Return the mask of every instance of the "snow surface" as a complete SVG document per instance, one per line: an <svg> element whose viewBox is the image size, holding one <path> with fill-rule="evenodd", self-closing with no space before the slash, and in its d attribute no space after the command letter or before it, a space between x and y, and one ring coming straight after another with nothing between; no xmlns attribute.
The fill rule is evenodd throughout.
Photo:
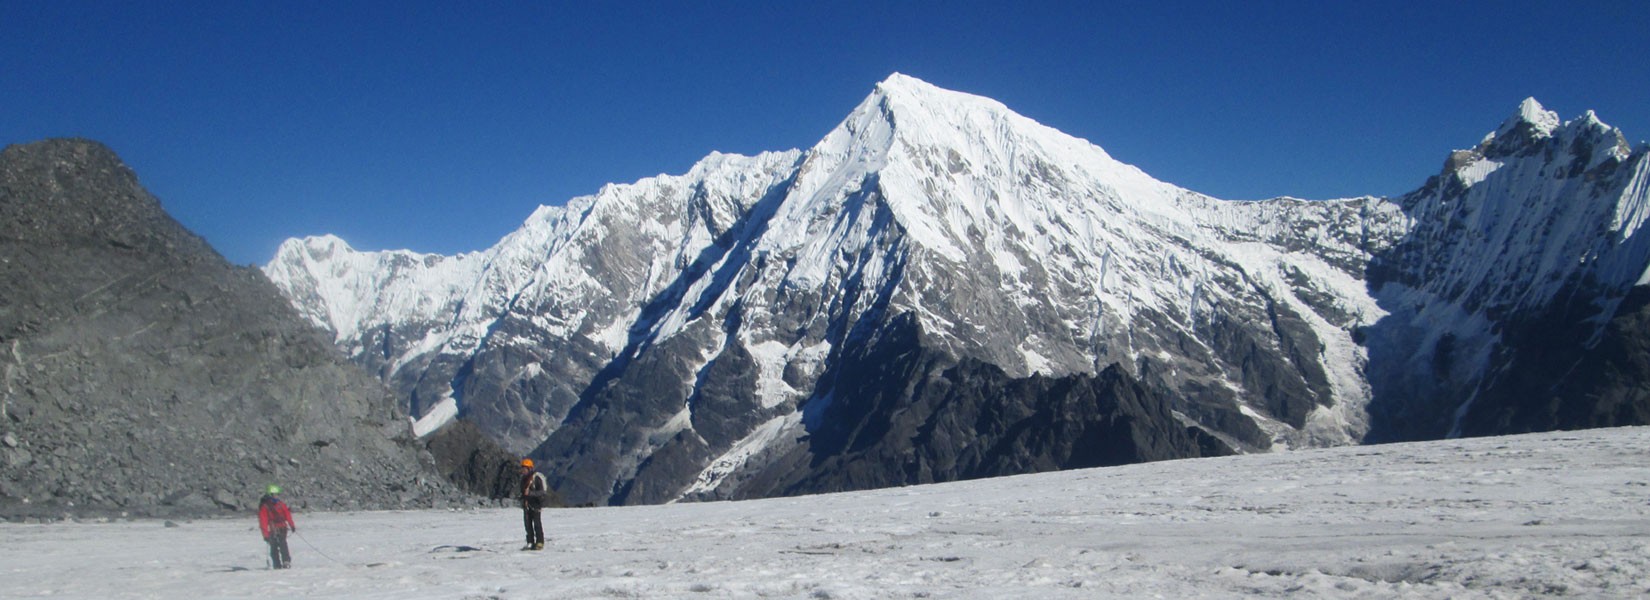
<svg viewBox="0 0 1650 600"><path fill-rule="evenodd" d="M254 517L188 522L171 528L158 521L0 525L0 597L9 598L686 598L1208 598L1296 596L1334 598L1630 598L1650 596L1650 427L1328 449L1158 463L831 495L756 501L545 511L548 544L544 552L520 552L519 513L513 509L314 514L298 509L293 570L268 571ZM301 506L303 490L289 490L289 501Z"/></svg>

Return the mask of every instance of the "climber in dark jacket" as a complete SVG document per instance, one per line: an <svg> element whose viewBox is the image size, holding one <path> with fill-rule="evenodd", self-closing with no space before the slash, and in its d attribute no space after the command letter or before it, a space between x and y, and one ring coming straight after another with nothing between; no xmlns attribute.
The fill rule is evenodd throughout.
<svg viewBox="0 0 1650 600"><path fill-rule="evenodd" d="M521 483L520 487L522 507L524 511L524 525L526 533L526 550L542 550L544 545L544 535L541 514L547 494L547 482L543 474L534 471L534 462L530 459L522 459L521 464Z"/></svg>

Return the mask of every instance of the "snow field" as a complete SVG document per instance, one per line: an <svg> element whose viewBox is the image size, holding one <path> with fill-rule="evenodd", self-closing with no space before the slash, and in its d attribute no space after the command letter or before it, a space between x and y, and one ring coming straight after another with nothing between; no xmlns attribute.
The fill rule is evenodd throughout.
<svg viewBox="0 0 1650 600"><path fill-rule="evenodd" d="M545 511L548 544L544 552L521 552L520 514L516 509L299 514L293 570L268 571L254 518L194 521L170 528L158 521L0 525L0 598L500 598L1208 598L1263 597L1378 598L1636 598L1650 595L1650 427L1313 450L1148 464L851 493L756 501ZM301 501L302 490L289 490L289 501Z"/></svg>

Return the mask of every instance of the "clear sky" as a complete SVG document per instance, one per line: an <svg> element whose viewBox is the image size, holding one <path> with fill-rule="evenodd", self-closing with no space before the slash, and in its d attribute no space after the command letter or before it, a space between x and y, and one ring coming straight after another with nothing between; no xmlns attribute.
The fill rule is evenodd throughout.
<svg viewBox="0 0 1650 600"><path fill-rule="evenodd" d="M1567 121L1591 109L1635 143L1650 137L1650 1L1567 2L1140 1L733 1L651 2L253 1L0 0L0 145L71 135L99 140L117 151L170 213L238 264L263 264L286 237L333 233L360 249L407 249L448 254L485 249L516 227L540 204L560 204L610 183L684 171L712 150L744 154L813 146L888 74L900 71L946 88L992 97L1035 120L1092 142L1159 179L1224 199L1255 199L1286 195L1315 199L1410 192L1439 170L1449 150L1472 146L1532 95Z"/></svg>

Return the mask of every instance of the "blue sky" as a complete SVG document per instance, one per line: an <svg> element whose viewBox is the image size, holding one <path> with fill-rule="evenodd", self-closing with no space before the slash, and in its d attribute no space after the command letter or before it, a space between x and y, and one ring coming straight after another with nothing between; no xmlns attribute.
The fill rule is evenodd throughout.
<svg viewBox="0 0 1650 600"><path fill-rule="evenodd" d="M237 264L263 264L286 237L333 233L360 249L402 248L447 254L484 249L515 228L537 207L661 173L682 173L711 150L746 154L813 146L888 74L899 71L947 88L992 97L1030 118L1090 141L1160 179L1222 198L1393 196L1419 187L1452 149L1470 147L1532 95L1567 121L1590 108L1636 143L1650 137L1650 8L1644 1L1552 2L1343 2L1339 1L945 2L425 2L0 0L0 145L69 135L97 139L117 151L168 211Z"/></svg>

